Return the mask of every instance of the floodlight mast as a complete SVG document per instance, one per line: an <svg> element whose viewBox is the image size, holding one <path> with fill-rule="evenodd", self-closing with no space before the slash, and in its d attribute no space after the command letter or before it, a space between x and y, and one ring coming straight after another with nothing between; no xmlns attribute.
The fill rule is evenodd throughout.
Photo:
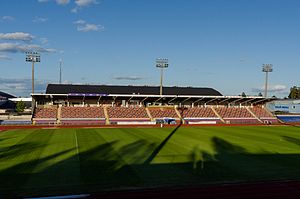
<svg viewBox="0 0 300 199"><path fill-rule="evenodd" d="M262 71L266 73L265 84L265 86L264 97L267 98L268 82L268 74L269 72L273 72L273 67L272 69L273 65L271 64L263 64L262 69Z"/></svg>
<svg viewBox="0 0 300 199"><path fill-rule="evenodd" d="M60 68L58 69L60 69L59 76L59 84L61 84L62 80L62 59L59 60L60 66L59 64Z"/></svg>
<svg viewBox="0 0 300 199"><path fill-rule="evenodd" d="M168 59L164 58L157 58L156 61L156 66L157 68L161 68L160 83L160 94L162 97L163 91L163 70L164 68L168 68Z"/></svg>
<svg viewBox="0 0 300 199"><path fill-rule="evenodd" d="M32 64L32 94L34 94L34 65L36 62L40 62L40 54L36 52L26 52L26 62L31 62ZM32 97L32 104L31 102L32 108L32 113L33 115L34 107L34 100Z"/></svg>
<svg viewBox="0 0 300 199"><path fill-rule="evenodd" d="M32 64L32 94L34 94L34 65L36 62L40 62L40 54L36 52L26 52L26 62L31 62Z"/></svg>

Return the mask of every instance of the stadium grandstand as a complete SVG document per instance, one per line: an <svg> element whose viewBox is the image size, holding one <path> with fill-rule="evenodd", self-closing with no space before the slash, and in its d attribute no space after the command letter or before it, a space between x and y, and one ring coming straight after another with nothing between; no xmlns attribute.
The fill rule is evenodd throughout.
<svg viewBox="0 0 300 199"><path fill-rule="evenodd" d="M6 110L13 109L15 108L15 104L9 99L15 98L16 98L16 97L7 93L1 92L0 90L0 109L2 110Z"/></svg>
<svg viewBox="0 0 300 199"><path fill-rule="evenodd" d="M32 96L34 101L34 112L32 120L35 124L63 124L67 125L80 124L86 125L91 124L95 125L114 124L140 124L177 123L181 122L185 124L223 124L275 123L279 121L265 108L265 104L274 100L274 98L267 98L255 96L224 96L218 91L212 88L180 87L164 87L163 95L159 95L159 87L149 86L126 86L104 85L82 85L60 84L48 84L45 94L35 94Z"/></svg>
<svg viewBox="0 0 300 199"><path fill-rule="evenodd" d="M18 124L31 124L31 116L32 118L31 111L31 98L17 98L17 97L10 94L6 93L0 91L0 125L13 124L11 125ZM25 112L20 115L19 114L15 112L16 104L19 101L23 101L26 109Z"/></svg>

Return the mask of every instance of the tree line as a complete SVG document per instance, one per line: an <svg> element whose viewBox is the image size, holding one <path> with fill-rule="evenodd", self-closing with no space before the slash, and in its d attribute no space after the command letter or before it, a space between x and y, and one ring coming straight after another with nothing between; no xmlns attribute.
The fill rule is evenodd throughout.
<svg viewBox="0 0 300 199"><path fill-rule="evenodd" d="M300 87L299 87L294 86L290 88L290 93L288 97L290 99L300 99Z"/></svg>

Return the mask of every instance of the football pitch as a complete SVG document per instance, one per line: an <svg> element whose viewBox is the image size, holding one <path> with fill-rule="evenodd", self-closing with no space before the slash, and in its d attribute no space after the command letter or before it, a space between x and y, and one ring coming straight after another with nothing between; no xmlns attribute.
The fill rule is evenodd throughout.
<svg viewBox="0 0 300 199"><path fill-rule="evenodd" d="M300 180L300 128L291 126L232 126L216 127L143 128L92 128L40 129L19 129L0 132L0 198L92 193L117 190L162 187L193 186L205 184L233 183L278 180Z"/></svg>

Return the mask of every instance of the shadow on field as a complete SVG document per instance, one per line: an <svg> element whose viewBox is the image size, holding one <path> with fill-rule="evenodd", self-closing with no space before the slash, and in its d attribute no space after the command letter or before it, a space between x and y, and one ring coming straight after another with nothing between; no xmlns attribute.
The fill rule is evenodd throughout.
<svg viewBox="0 0 300 199"><path fill-rule="evenodd" d="M244 148L219 137L212 137L211 142L215 153L205 151L200 145L195 146L189 154L182 154L170 151L165 157L163 153L156 157L159 152L166 149L166 143L178 129L180 124L158 145L146 139L139 139L128 144L124 144L121 139L108 142L98 133L90 131L87 137L87 131L77 131L78 148L70 148L59 153L44 155L48 153L43 146L37 146L32 142L20 144L17 149L11 149L0 152L0 198L13 198L20 197L92 193L104 191L153 187L200 185L198 184L246 181L255 181L281 179L300 179L300 154L252 154L248 152ZM6 165L7 160L22 159L21 163L17 164ZM154 158L163 158L159 163L151 163ZM36 161L35 157L42 157Z"/></svg>
<svg viewBox="0 0 300 199"><path fill-rule="evenodd" d="M295 138L287 136L282 136L282 138L291 143L293 143L297 145L300 145L300 139Z"/></svg>
<svg viewBox="0 0 300 199"><path fill-rule="evenodd" d="M144 163L145 164L150 164L152 161L162 149L170 139L180 127L182 124L182 120L179 125L173 130L172 131L161 143L161 144L158 145L154 150L149 157Z"/></svg>

